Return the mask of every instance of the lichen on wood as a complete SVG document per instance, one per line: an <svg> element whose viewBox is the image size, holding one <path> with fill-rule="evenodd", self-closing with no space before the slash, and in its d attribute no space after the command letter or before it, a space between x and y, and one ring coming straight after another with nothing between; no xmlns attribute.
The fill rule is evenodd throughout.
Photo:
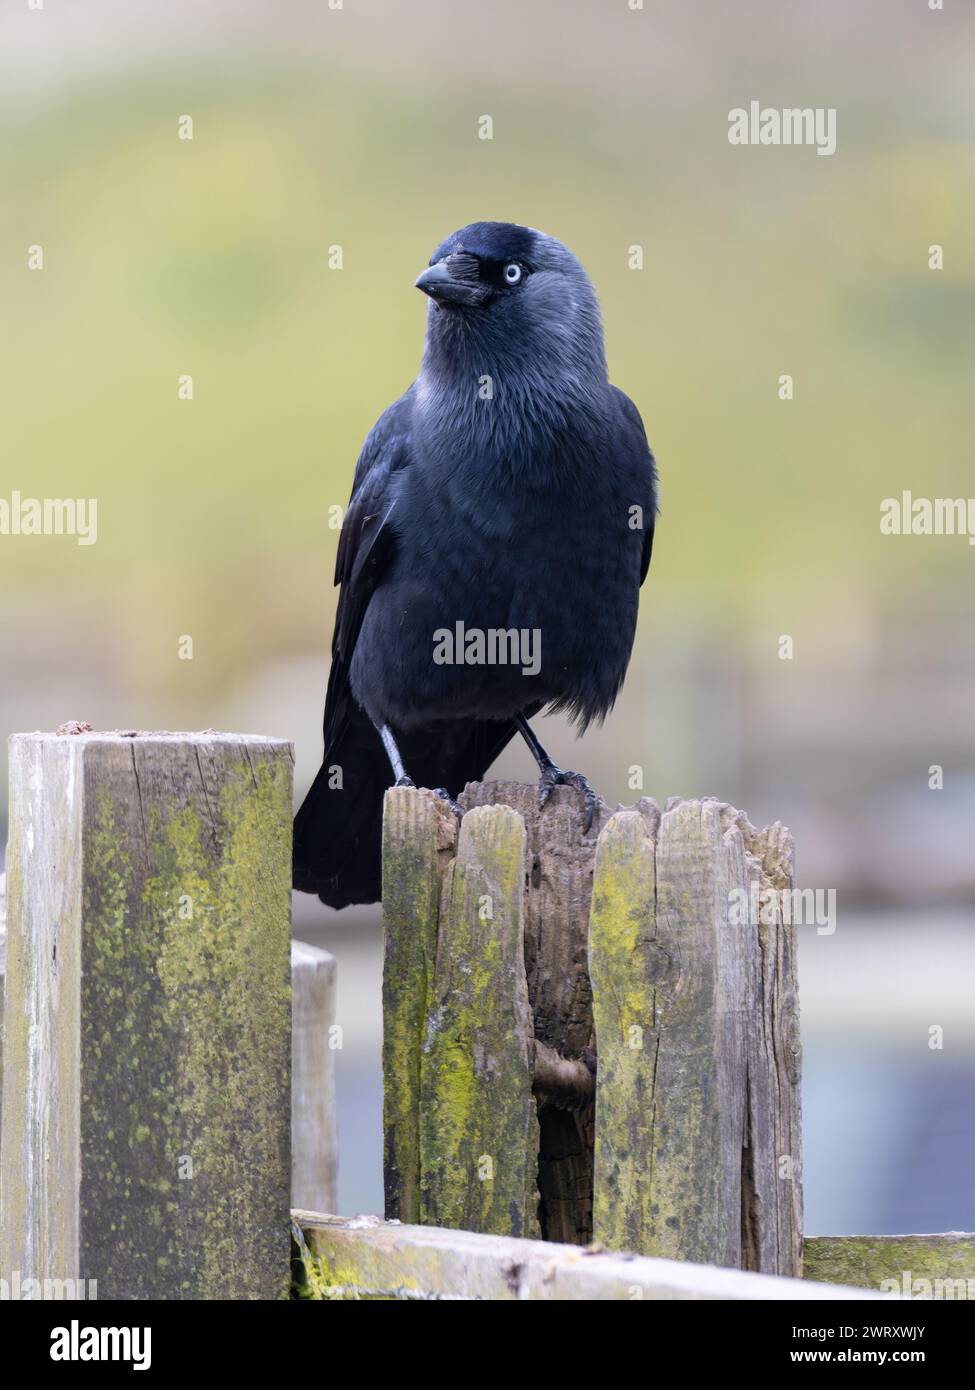
<svg viewBox="0 0 975 1390"><path fill-rule="evenodd" d="M590 923L589 952L598 1054L598 1077L595 1135L594 1231L608 1249L652 1251L655 1222L653 1177L655 1109L655 1071L659 1039L656 1028L655 992L660 969L655 938L654 848L644 818L636 812L619 812L601 833L597 851Z"/></svg>
<svg viewBox="0 0 975 1390"><path fill-rule="evenodd" d="M668 804L657 826L652 816L621 811L602 832L597 853L589 950L596 1022L597 1067L595 1235L609 1245L651 1255L795 1275L800 1271L801 1191L794 938L778 916L764 924L731 912L754 879L765 885L792 868L787 833L757 832L735 808L711 799L692 803L675 799Z"/></svg>
<svg viewBox="0 0 975 1390"><path fill-rule="evenodd" d="M804 1243L803 1275L807 1279L851 1285L916 1298L958 1301L975 1299L975 1233L949 1232L935 1235L847 1236L826 1236L807 1238Z"/></svg>
<svg viewBox="0 0 975 1390"><path fill-rule="evenodd" d="M34 1276L96 1279L100 1297L281 1297L287 1289L287 1217L290 1181L290 747L275 741L215 735L79 736L70 739L39 735L13 739L11 757L17 893L9 925L19 962L8 995L11 1016L22 1026L55 988L65 1003L51 1032L58 1049L45 1061L41 1038L7 1056L8 1093L19 1080L30 1101L4 1110L4 1223L4 1262ZM53 1130L57 1168L41 1173L31 1165ZM66 1156L74 1155L74 1177L64 1181ZM28 1170L22 1189L14 1176L22 1162ZM42 1095L37 1081L46 1074L50 1084Z"/></svg>
<svg viewBox="0 0 975 1390"><path fill-rule="evenodd" d="M426 1035L422 1045L420 1129L421 1163L421 1218L424 1223L519 1235L536 1233L538 1124L532 1090L533 1035L524 964L523 898L525 869L525 829L523 819L509 807L478 807L465 814L454 859L448 867L443 891L435 965L429 991Z"/></svg>
<svg viewBox="0 0 975 1390"><path fill-rule="evenodd" d="M387 1218L415 1221L420 1219L420 1085L421 1049L426 1030L429 989L435 959L442 870L456 839L456 825L451 811L432 794L403 787L390 789L385 797L383 829L383 909L384 937L383 1012L384 1140L385 1209Z"/></svg>
<svg viewBox="0 0 975 1390"><path fill-rule="evenodd" d="M590 828L584 829L582 796L570 786L557 786L543 808L539 808L537 784L502 781L470 784L460 798L463 806L506 804L520 814L526 826L525 963L536 1043L572 1066L592 1067L595 1057L591 990L587 962L587 939L597 836L612 814L601 800ZM593 1103L591 1094L568 1106L560 1094L546 1093L536 1086L539 1126L539 1222L545 1239L587 1245L592 1239L593 1167Z"/></svg>
<svg viewBox="0 0 975 1390"><path fill-rule="evenodd" d="M559 786L543 811L531 784L470 784L459 799L466 812L454 855L421 792L398 788L386 808L400 807L387 827L386 1106L387 1171L410 1196L413 1220L505 1233L522 1232L531 1186L519 1176L506 1210L498 1205L474 1163L497 1172L497 1154L509 1155L516 1174L524 1154L523 1077L531 1076L538 1123L539 1232L585 1245L591 1237L643 1253L793 1274L800 1266L801 1197L794 930L778 917L732 920L732 896L748 897L748 886L791 887L791 839L781 826L757 832L736 809L713 799L669 802L662 816L648 799L615 814L600 804L591 833L584 832L576 791ZM514 1080L501 1087L503 1067L483 1068L484 1056L494 1059L501 1025L518 1043ZM510 880L511 911L492 923L482 908L497 901L491 881ZM495 1139L505 1098L519 1116L510 1145ZM520 892L501 826L519 824ZM523 924L524 958L512 949L515 902ZM524 1026L517 991L527 982L528 1010ZM387 1200L387 1213L402 1216L407 1208ZM595 1132L591 1081L596 1076Z"/></svg>
<svg viewBox="0 0 975 1390"><path fill-rule="evenodd" d="M880 1300L880 1294L864 1290L617 1253L600 1249L431 1227L384 1222L375 1217L337 1218L296 1210L294 1216L294 1297L322 1301L375 1299L402 1301L456 1300L537 1301L811 1300Z"/></svg>

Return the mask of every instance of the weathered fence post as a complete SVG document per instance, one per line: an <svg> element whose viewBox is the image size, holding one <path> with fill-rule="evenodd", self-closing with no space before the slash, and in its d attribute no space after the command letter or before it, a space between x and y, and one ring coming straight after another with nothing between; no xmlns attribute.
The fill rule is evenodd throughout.
<svg viewBox="0 0 975 1390"><path fill-rule="evenodd" d="M292 1162L291 1207L332 1214L336 1209L336 1188L338 1159L335 1102L335 1055L328 1035L335 1019L336 961L330 953L300 941L291 942L292 1016L292 1113L291 1124Z"/></svg>
<svg viewBox="0 0 975 1390"><path fill-rule="evenodd" d="M10 823L3 1127L0 1155L0 1267L7 1278L96 1281L99 1298L279 1297L288 1290L290 1155L290 833L292 762L290 745L279 740L211 734L19 735L10 740Z"/></svg>
<svg viewBox="0 0 975 1390"><path fill-rule="evenodd" d="M795 936L768 890L791 889L791 842L780 826L758 833L736 809L713 800L669 803L662 817L649 799L614 815L601 805L590 834L583 834L577 793L560 787L540 813L534 785L470 785L460 800L467 810L457 840L429 793L404 789L388 794L385 832L386 1004L385 1012L386 1144L400 1166L387 1165L387 1216L502 1234L540 1232L548 1239L585 1243L594 1237L610 1247L773 1273L798 1274L802 1259ZM511 1190L487 1189L499 1153L511 1164ZM757 918L750 904L771 901Z"/></svg>
<svg viewBox="0 0 975 1390"><path fill-rule="evenodd" d="M525 826L520 816L505 806L477 807L463 818L456 853L445 874L434 970L428 985L426 1034L422 1044L420 1096L420 1209L424 1223L490 1232L503 1230L519 1236L538 1234L535 1206L538 1130L532 1094L533 1036L524 963Z"/></svg>
<svg viewBox="0 0 975 1390"><path fill-rule="evenodd" d="M603 831L597 851L589 948L598 1052L594 1234L607 1245L652 1255L782 1274L798 1274L801 1262L801 1180L794 938L766 890L792 869L780 826L759 835L737 810L714 800L672 801L658 820L620 811ZM769 921L763 925L748 905L763 902Z"/></svg>
<svg viewBox="0 0 975 1390"><path fill-rule="evenodd" d="M3 1094L3 1050L4 1028L4 1012L6 965L6 872L0 875L0 1134L2 1134Z"/></svg>
<svg viewBox="0 0 975 1390"><path fill-rule="evenodd" d="M429 982L434 968L441 874L456 838L456 824L450 811L433 796L424 796L409 788L395 788L387 792L384 806L382 889L385 949L383 984L384 1160L385 1206L387 1218L411 1222L420 1221L420 1092L421 1052L425 1035Z"/></svg>

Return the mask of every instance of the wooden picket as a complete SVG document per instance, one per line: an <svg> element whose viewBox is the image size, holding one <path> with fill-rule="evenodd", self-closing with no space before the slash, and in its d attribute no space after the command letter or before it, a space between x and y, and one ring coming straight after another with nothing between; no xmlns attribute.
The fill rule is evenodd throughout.
<svg viewBox="0 0 975 1390"><path fill-rule="evenodd" d="M385 913L387 975L386 1072L387 1155L410 1132L412 1187L387 1163L388 1215L502 1235L530 1233L582 1243L594 1238L613 1248L793 1276L801 1270L801 1169L794 927L774 911L760 919L733 911L750 893L791 888L791 841L780 826L758 833L741 812L714 800L669 803L661 816L651 800L615 814L601 806L591 833L583 834L576 792L560 787L542 812L532 786L493 784L469 787L458 838L431 793L401 787L387 797L385 851L396 885ZM398 963L421 942L430 968L403 972ZM402 903L424 903L420 921L402 912ZM525 1142L532 1148L526 1184ZM412 1020L405 1044L401 1019Z"/></svg>

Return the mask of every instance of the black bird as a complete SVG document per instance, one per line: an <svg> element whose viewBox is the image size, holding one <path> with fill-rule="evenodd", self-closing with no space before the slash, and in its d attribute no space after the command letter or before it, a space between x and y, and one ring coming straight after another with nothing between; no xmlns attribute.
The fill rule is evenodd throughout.
<svg viewBox="0 0 975 1390"><path fill-rule="evenodd" d="M557 769L527 722L541 708L565 711L583 729L611 709L625 675L634 637L640 586L650 563L656 508L656 469L639 413L631 401L608 381L598 301L579 259L552 236L515 224L480 221L443 241L415 283L430 299L424 356L417 380L377 421L363 446L338 547L335 581L340 587L324 716L325 761L295 820L294 885L336 908L379 899L382 801L389 783L427 785L452 802L468 781L480 779L516 732L522 733L541 771L540 800L560 781L576 786L585 797L589 827L597 800L584 776Z"/></svg>

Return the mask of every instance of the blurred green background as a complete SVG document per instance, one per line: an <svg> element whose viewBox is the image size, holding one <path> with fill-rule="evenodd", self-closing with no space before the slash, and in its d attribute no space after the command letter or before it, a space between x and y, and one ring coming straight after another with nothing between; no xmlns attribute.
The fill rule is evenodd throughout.
<svg viewBox="0 0 975 1390"><path fill-rule="evenodd" d="M879 502L887 496L967 497L971 486L975 293L972 63L975 11L953 0L933 13L923 0L644 0L539 0L265 3L47 0L41 12L10 3L0 17L3 495L98 498L98 544L83 548L67 537L0 537L0 721L5 733L87 718L95 727L230 727L294 738L299 793L315 773L332 612L330 507L345 504L360 443L379 412L408 385L419 363L426 305L411 283L443 236L472 219L517 220L556 234L582 257L603 303L611 376L639 405L661 469L663 511L628 684L612 718L580 747L556 720L543 733L562 763L586 770L609 800L633 801L627 769L641 765L650 795L712 793L795 829L801 883L839 892L837 936L802 940L809 1231L973 1228L975 1216L962 1176L975 1155L972 904L975 897L973 550L962 537L882 537ZM343 1208L379 1206L376 914L329 914L303 898L295 907L301 933L337 951L348 1044L340 1062ZM838 152L728 145L728 111L755 98L767 106L836 107ZM531 776L526 755L508 752L501 770ZM926 1047L931 1023L947 1026L944 1052ZM930 244L945 246L945 270L928 270ZM44 271L27 270L29 245L44 246ZM795 400L778 399L782 373L795 378ZM944 767L944 790L928 789L930 765ZM178 377L189 373L195 399L178 400ZM494 140L477 139L482 114L493 116ZM780 635L794 638L794 660L779 660ZM193 636L193 660L178 659L180 636ZM644 269L628 269L630 246L643 247ZM193 141L177 139L179 117L189 114ZM343 247L343 269L328 269L331 245Z"/></svg>

